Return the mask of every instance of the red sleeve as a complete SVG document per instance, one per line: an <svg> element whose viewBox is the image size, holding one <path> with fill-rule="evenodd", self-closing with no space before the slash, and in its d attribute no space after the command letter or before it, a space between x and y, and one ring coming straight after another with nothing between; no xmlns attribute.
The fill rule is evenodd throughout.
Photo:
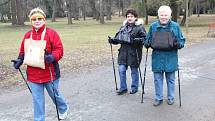
<svg viewBox="0 0 215 121"><path fill-rule="evenodd" d="M24 41L25 39L23 37L21 44L19 54L20 55L24 56Z"/></svg>
<svg viewBox="0 0 215 121"><path fill-rule="evenodd" d="M56 61L59 61L63 56L63 45L59 36L57 32L55 31L53 31L53 34L51 38L52 46L52 54L55 58Z"/></svg>

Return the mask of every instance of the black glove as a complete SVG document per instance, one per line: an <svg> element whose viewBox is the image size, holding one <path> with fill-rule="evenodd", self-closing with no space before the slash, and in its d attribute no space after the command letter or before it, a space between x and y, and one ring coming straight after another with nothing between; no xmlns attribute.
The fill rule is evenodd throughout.
<svg viewBox="0 0 215 121"><path fill-rule="evenodd" d="M12 60L12 61L14 64L13 65L15 69L19 69L19 67L23 64L23 60L19 58L16 60Z"/></svg>
<svg viewBox="0 0 215 121"><path fill-rule="evenodd" d="M143 42L143 38L134 38L132 42L134 44L142 44Z"/></svg>
<svg viewBox="0 0 215 121"><path fill-rule="evenodd" d="M114 40L113 38L109 37L108 40L108 42L112 44Z"/></svg>
<svg viewBox="0 0 215 121"><path fill-rule="evenodd" d="M179 42L177 41L176 41L173 43L175 48L180 49L181 47Z"/></svg>
<svg viewBox="0 0 215 121"><path fill-rule="evenodd" d="M55 59L53 55L51 54L46 54L44 57L46 62L49 64L55 61Z"/></svg>
<svg viewBox="0 0 215 121"><path fill-rule="evenodd" d="M151 47L150 43L144 43L145 48L147 48L147 49Z"/></svg>
<svg viewBox="0 0 215 121"><path fill-rule="evenodd" d="M119 42L119 40L112 38L109 36L108 37L108 42L111 44L120 44L118 43L122 44Z"/></svg>

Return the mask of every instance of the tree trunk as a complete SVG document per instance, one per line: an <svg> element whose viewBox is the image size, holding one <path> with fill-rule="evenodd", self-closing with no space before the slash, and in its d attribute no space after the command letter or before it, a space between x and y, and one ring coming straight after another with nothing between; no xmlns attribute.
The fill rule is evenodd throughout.
<svg viewBox="0 0 215 121"><path fill-rule="evenodd" d="M100 23L103 24L105 23L104 18L104 0L100 0Z"/></svg>
<svg viewBox="0 0 215 121"><path fill-rule="evenodd" d="M121 8L120 10L121 7L120 6L121 0L118 0L118 7L119 11L118 12L119 16L118 14L119 18L121 16L120 13Z"/></svg>
<svg viewBox="0 0 215 121"><path fill-rule="evenodd" d="M124 16L124 0L121 0L120 3L121 4L120 7L121 5L122 16Z"/></svg>
<svg viewBox="0 0 215 121"><path fill-rule="evenodd" d="M23 8L25 9L23 11L24 21L28 20L28 4L27 0L24 0L24 4L23 2L24 6Z"/></svg>
<svg viewBox="0 0 215 121"><path fill-rule="evenodd" d="M86 1L84 0L83 3L82 9L83 17L84 22L86 19Z"/></svg>
<svg viewBox="0 0 215 121"><path fill-rule="evenodd" d="M100 20L100 12L97 11L96 14L96 19L95 17L96 21Z"/></svg>
<svg viewBox="0 0 215 121"><path fill-rule="evenodd" d="M183 26L185 25L187 19L188 21L188 18L186 18L186 14L187 10L185 9L184 13L183 18L180 25ZM190 5L191 1L190 3L191 0L188 0L188 17L190 15L189 12L190 7L191 3ZM184 1L186 2L187 0ZM186 4L185 5L186 7Z"/></svg>
<svg viewBox="0 0 215 121"><path fill-rule="evenodd" d="M96 0L95 6L96 10L95 13L96 11L96 21L99 21L100 19L100 7L101 3L100 5L100 0Z"/></svg>
<svg viewBox="0 0 215 121"><path fill-rule="evenodd" d="M57 12L57 16L60 17L64 17L64 12L63 5L64 7L63 3L64 4L62 0L57 0L57 4L56 4L58 9Z"/></svg>
<svg viewBox="0 0 215 121"><path fill-rule="evenodd" d="M193 13L193 7L192 6L194 1L192 0L188 0L188 8L189 6L188 11L189 9L188 13L190 13L187 15L191 16Z"/></svg>
<svg viewBox="0 0 215 121"><path fill-rule="evenodd" d="M142 0L143 5L145 10L144 9L145 13L144 12L145 15L145 25L148 25L148 9L147 0Z"/></svg>
<svg viewBox="0 0 215 121"><path fill-rule="evenodd" d="M5 21L4 16L5 15L1 14L1 19L0 20L4 23L6 23L6 19Z"/></svg>
<svg viewBox="0 0 215 121"><path fill-rule="evenodd" d="M181 26L184 26L186 22L186 20L188 20L187 16L186 18L187 9L185 9L182 21L181 22ZM187 3L186 2L188 2L188 17L189 15L190 4L191 2L190 1L192 0L185 0L185 3L186 3L185 6L186 6Z"/></svg>
<svg viewBox="0 0 215 121"><path fill-rule="evenodd" d="M24 24L24 18L23 11L22 7L23 9L22 5L21 0L16 0L16 4L17 16L17 25L19 25L23 26Z"/></svg>
<svg viewBox="0 0 215 121"><path fill-rule="evenodd" d="M53 0L53 9L51 22L56 22L56 5L57 7L56 3L57 5L57 0Z"/></svg>
<svg viewBox="0 0 215 121"><path fill-rule="evenodd" d="M106 2L107 8L106 6L107 10L107 15L106 20L111 20L112 19L111 16L112 11L111 8L111 0L106 0Z"/></svg>
<svg viewBox="0 0 215 121"><path fill-rule="evenodd" d="M71 0L72 2L72 11L74 19L75 20L79 20L79 10L77 2L77 0Z"/></svg>
<svg viewBox="0 0 215 121"><path fill-rule="evenodd" d="M96 19L96 13L95 0L89 0L89 4L92 10L93 15L93 19Z"/></svg>
<svg viewBox="0 0 215 121"><path fill-rule="evenodd" d="M198 1L197 6L197 13L199 18L200 16L200 11L199 6L200 6Z"/></svg>
<svg viewBox="0 0 215 121"><path fill-rule="evenodd" d="M11 0L11 12L12 20L12 24L13 26L17 24L16 11L16 1L15 0Z"/></svg>
<svg viewBox="0 0 215 121"><path fill-rule="evenodd" d="M3 6L9 3L11 1L9 0L8 1L1 3L0 6Z"/></svg>
<svg viewBox="0 0 215 121"><path fill-rule="evenodd" d="M172 10L172 20L176 22L177 22L178 14L178 6L176 2L178 1L172 0L170 2L170 6Z"/></svg>
<svg viewBox="0 0 215 121"><path fill-rule="evenodd" d="M67 0L66 3L67 10L68 12L67 11L68 24L72 24L72 13L71 4L71 0Z"/></svg>
<svg viewBox="0 0 215 121"><path fill-rule="evenodd" d="M40 5L39 4L37 1L37 0L32 0L33 4L32 2L33 8L35 8Z"/></svg>
<svg viewBox="0 0 215 121"><path fill-rule="evenodd" d="M183 17L180 25L183 26L185 25L186 19L186 8L183 14Z"/></svg>

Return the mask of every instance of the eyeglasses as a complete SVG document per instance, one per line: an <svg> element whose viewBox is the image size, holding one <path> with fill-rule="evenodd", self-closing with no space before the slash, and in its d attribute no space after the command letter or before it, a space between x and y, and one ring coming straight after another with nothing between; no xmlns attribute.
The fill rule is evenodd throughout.
<svg viewBox="0 0 215 121"><path fill-rule="evenodd" d="M36 18L32 19L32 21L36 21L36 20L40 21L44 19L42 18Z"/></svg>

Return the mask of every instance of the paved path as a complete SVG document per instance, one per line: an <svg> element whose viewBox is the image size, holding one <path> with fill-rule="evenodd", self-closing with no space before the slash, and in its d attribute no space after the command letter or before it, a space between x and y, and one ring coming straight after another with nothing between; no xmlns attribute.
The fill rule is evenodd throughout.
<svg viewBox="0 0 215 121"><path fill-rule="evenodd" d="M215 41L206 41L206 42L195 44L180 51L180 58L182 102L182 107L179 109L178 94L178 88L176 88L176 99L174 105L171 106L167 105L165 101L160 107L153 107L152 103L154 94L154 87L152 79L152 74L150 64L148 64L146 87L146 93L144 96L144 103L140 104L141 96L141 90L136 94L132 95L128 94L122 96L118 96L115 94L115 90L112 69L111 63L92 69L82 69L82 71L78 73L68 74L63 74L61 85L62 92L67 100L71 110L68 119L65 121L215 121L215 55ZM0 96L0 121L32 121L33 119L32 101L30 93L26 90L4 91ZM46 121L57 121L55 108L49 97L46 97ZM144 56L141 66L142 72L144 69ZM130 85L130 70L128 73L128 85ZM166 95L166 90L164 91L164 95ZM164 82L165 90L166 86Z"/></svg>

